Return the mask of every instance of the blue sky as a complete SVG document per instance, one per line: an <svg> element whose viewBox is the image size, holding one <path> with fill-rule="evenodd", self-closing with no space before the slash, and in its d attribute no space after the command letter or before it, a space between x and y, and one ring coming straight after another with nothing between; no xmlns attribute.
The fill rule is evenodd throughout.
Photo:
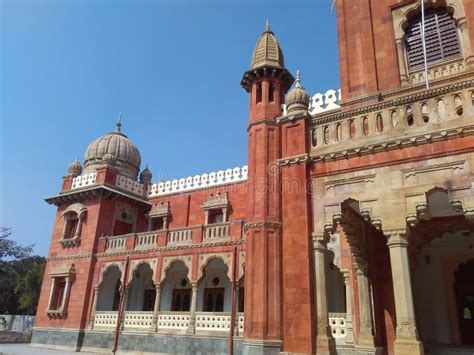
<svg viewBox="0 0 474 355"><path fill-rule="evenodd" d="M123 112L122 131L132 139L141 151L143 167L148 162L154 175L165 179L178 178L247 164L248 95L240 86L241 75L249 68L252 51L268 17L285 55L285 64L292 73L301 69L303 86L312 94L339 87L336 17L330 14L332 0L287 0L263 1L255 0L123 1L111 0L83 1L1 0L0 5L1 78L0 125L0 226L12 227L14 238L24 244L35 244L34 253L47 256L56 207L47 205L43 199L58 193L69 164L79 155L81 162L87 145L96 138L112 130L119 112Z"/></svg>

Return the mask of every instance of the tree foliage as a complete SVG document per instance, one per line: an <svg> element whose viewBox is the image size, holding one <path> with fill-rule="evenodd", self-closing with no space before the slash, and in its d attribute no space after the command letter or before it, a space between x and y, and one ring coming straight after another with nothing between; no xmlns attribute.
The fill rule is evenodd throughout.
<svg viewBox="0 0 474 355"><path fill-rule="evenodd" d="M46 259L39 256L29 256L32 250L32 246L22 246L10 238L12 233L10 228L1 227L0 230L0 314L35 314L39 297Z"/></svg>

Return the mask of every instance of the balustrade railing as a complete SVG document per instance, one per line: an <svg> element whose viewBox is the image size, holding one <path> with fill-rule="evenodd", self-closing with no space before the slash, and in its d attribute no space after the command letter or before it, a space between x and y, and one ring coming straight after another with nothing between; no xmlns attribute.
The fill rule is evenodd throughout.
<svg viewBox="0 0 474 355"><path fill-rule="evenodd" d="M153 325L153 312L145 311L126 311L124 318L124 327L132 329L140 329L151 328Z"/></svg>
<svg viewBox="0 0 474 355"><path fill-rule="evenodd" d="M157 232L143 232L145 233L140 233L136 235L135 245L135 249L147 249L154 248L157 246L158 234Z"/></svg>
<svg viewBox="0 0 474 355"><path fill-rule="evenodd" d="M189 319L190 317L189 312L160 312L158 316L158 330L164 329L165 330L184 330L188 328L189 324Z"/></svg>
<svg viewBox="0 0 474 355"><path fill-rule="evenodd" d="M95 312L94 323L94 328L115 328L115 327L117 323L118 316L118 312L102 311L97 311Z"/></svg>
<svg viewBox="0 0 474 355"><path fill-rule="evenodd" d="M355 154L360 154L366 151L382 151L393 147L420 141L420 142L432 139L443 139L443 130L450 129L454 130L460 125L459 120L474 114L474 92L472 88L446 93L439 91L426 94L426 100L421 97L407 97L394 100L392 107L386 104L378 106L374 105L364 114L354 110L355 115L351 115L351 111L345 112L334 112L332 116L316 117L311 131L312 147L318 149L318 153L321 158L327 154L331 158L345 158ZM417 137L413 139L409 136L410 132ZM427 126L432 126L428 134L426 130ZM393 139L391 144L385 138ZM358 140L361 148L357 146Z"/></svg>
<svg viewBox="0 0 474 355"><path fill-rule="evenodd" d="M329 324L332 334L335 339L341 338L345 338L346 336L346 313L329 313Z"/></svg>
<svg viewBox="0 0 474 355"><path fill-rule="evenodd" d="M230 313L220 312L196 312L196 331L229 331L230 329L231 316Z"/></svg>
<svg viewBox="0 0 474 355"><path fill-rule="evenodd" d="M230 232L231 224L229 223L220 223L222 224L205 225L204 228L204 233L203 237L204 241L208 241L217 239L221 239L225 238L230 237Z"/></svg>
<svg viewBox="0 0 474 355"><path fill-rule="evenodd" d="M93 173L86 173L79 176L75 177L72 181L71 189L76 189L92 185L94 185L96 181L96 172L91 172Z"/></svg>
<svg viewBox="0 0 474 355"><path fill-rule="evenodd" d="M192 240L193 230L189 228L185 229L169 230L168 234L167 243L169 245L176 245L191 244Z"/></svg>
<svg viewBox="0 0 474 355"><path fill-rule="evenodd" d="M126 244L127 235L123 236L107 237L106 248L106 252L113 252L125 250Z"/></svg>

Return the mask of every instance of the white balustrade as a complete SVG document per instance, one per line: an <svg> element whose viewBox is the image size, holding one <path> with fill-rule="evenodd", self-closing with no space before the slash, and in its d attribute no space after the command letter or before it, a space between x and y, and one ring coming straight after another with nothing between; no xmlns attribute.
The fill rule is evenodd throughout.
<svg viewBox="0 0 474 355"><path fill-rule="evenodd" d="M87 186L94 185L96 182L96 172L91 172L93 173L89 173L83 174L74 178L73 178L72 182L71 189L75 189L82 188Z"/></svg>
<svg viewBox="0 0 474 355"><path fill-rule="evenodd" d="M118 312L102 311L97 311L95 312L94 323L94 328L115 328L117 323L118 316Z"/></svg>
<svg viewBox="0 0 474 355"><path fill-rule="evenodd" d="M329 313L329 325L331 329L332 334L335 339L341 338L345 338L346 336L346 313Z"/></svg>
<svg viewBox="0 0 474 355"><path fill-rule="evenodd" d="M153 327L153 312L143 311L126 311L124 317L124 324L125 328L136 329L145 329Z"/></svg>
<svg viewBox="0 0 474 355"><path fill-rule="evenodd" d="M114 252L118 251L125 250L127 235L126 236L108 237L107 236L106 248L106 252Z"/></svg>
<svg viewBox="0 0 474 355"><path fill-rule="evenodd" d="M148 249L157 247L158 233L146 232L145 233L141 233L137 234L135 244L135 249Z"/></svg>
<svg viewBox="0 0 474 355"><path fill-rule="evenodd" d="M128 177L122 175L118 175L116 181L116 186L123 189L138 195L144 195L145 191L145 189L144 185Z"/></svg>
<svg viewBox="0 0 474 355"><path fill-rule="evenodd" d="M238 314L237 312L237 321L238 335L243 335L244 333L244 314L243 312L239 312Z"/></svg>
<svg viewBox="0 0 474 355"><path fill-rule="evenodd" d="M231 224L229 223L221 223L223 224L210 225L206 225L204 228L204 240L207 241L226 238L230 236L230 232Z"/></svg>
<svg viewBox="0 0 474 355"><path fill-rule="evenodd" d="M312 96L309 103L308 112L313 115L316 114L333 110L340 108L339 104L341 100L341 91L340 89L336 91L331 89L324 93L318 93ZM287 113L285 104L282 104L283 115L286 115Z"/></svg>
<svg viewBox="0 0 474 355"><path fill-rule="evenodd" d="M191 244L192 242L192 229L180 229L178 230L170 230L168 234L167 243L169 245L178 245Z"/></svg>
<svg viewBox="0 0 474 355"><path fill-rule="evenodd" d="M230 329L231 316L230 313L218 312L196 312L196 331L202 330L209 331L229 331Z"/></svg>
<svg viewBox="0 0 474 355"><path fill-rule="evenodd" d="M180 329L187 329L189 325L189 312L160 312L158 316L158 328L159 330L163 329L167 330Z"/></svg>
<svg viewBox="0 0 474 355"><path fill-rule="evenodd" d="M243 168L237 167L233 169L221 170L217 172L213 172L208 174L196 175L196 176L156 183L152 185L148 192L148 196L152 197L192 190L217 186L225 184L234 183L247 180L248 174L248 167L246 166L241 167Z"/></svg>

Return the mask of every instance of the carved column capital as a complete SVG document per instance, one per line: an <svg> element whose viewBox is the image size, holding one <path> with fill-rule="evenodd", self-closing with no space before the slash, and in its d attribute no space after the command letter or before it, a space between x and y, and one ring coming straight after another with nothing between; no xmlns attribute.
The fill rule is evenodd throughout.
<svg viewBox="0 0 474 355"><path fill-rule="evenodd" d="M327 250L327 242L328 242L327 238L324 234L322 235L313 234L312 236L313 238L313 249L316 251L322 252L326 252Z"/></svg>
<svg viewBox="0 0 474 355"><path fill-rule="evenodd" d="M408 235L406 231L407 230L395 230L393 231L384 231L384 234L387 239L387 245L389 248L398 247L402 247L406 248L408 245Z"/></svg>

